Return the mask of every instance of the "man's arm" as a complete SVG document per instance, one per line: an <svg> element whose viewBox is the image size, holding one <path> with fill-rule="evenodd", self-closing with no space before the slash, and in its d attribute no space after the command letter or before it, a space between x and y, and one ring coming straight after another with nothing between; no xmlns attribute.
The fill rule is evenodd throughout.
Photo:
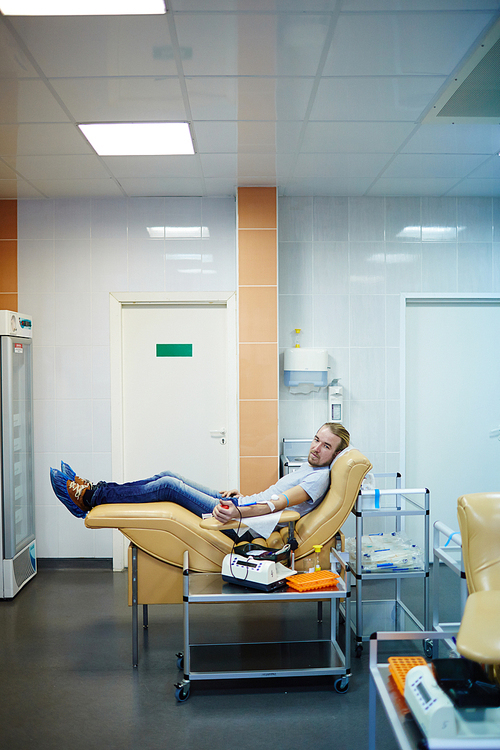
<svg viewBox="0 0 500 750"><path fill-rule="evenodd" d="M273 511L267 503L259 503L254 505L242 506L237 507L231 502L229 497L224 499L224 505L230 506L226 508L219 504L214 508L213 515L219 522L224 523L242 518L269 514L270 512L281 511L299 504L311 499L310 497L301 486L295 486L287 491L286 494L280 494L277 499L271 501L275 506L275 511Z"/></svg>

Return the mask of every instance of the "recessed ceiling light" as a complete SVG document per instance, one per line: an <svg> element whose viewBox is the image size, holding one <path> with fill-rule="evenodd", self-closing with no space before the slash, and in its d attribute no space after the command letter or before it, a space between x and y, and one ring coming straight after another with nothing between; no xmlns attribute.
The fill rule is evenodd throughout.
<svg viewBox="0 0 500 750"><path fill-rule="evenodd" d="M110 15L139 15L162 14L166 12L164 0L42 0L0 0L0 10L4 15L23 16L57 16Z"/></svg>
<svg viewBox="0 0 500 750"><path fill-rule="evenodd" d="M194 148L188 123L184 122L174 123L108 123L80 124L79 128L98 154L102 156L131 155L173 155L194 154Z"/></svg>

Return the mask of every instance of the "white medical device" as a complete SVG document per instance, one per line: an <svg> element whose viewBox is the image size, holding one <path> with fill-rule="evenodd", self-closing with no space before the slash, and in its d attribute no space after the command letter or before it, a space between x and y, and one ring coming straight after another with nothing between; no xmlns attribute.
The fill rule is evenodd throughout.
<svg viewBox="0 0 500 750"><path fill-rule="evenodd" d="M409 670L406 676L404 696L415 720L426 737L443 739L456 737L457 732L456 714L453 703L438 685L430 668L425 665L418 665Z"/></svg>
<svg viewBox="0 0 500 750"><path fill-rule="evenodd" d="M232 553L224 557L222 565L222 577L224 581L263 591L272 591L286 585L286 578L298 572L288 568L281 563L268 560L260 560L257 558L242 556L235 553Z"/></svg>

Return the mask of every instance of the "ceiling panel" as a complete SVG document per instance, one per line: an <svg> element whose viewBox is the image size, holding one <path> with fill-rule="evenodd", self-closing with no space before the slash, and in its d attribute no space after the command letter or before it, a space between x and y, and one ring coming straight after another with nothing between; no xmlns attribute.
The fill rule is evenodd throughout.
<svg viewBox="0 0 500 750"><path fill-rule="evenodd" d="M322 75L331 76L378 75L449 75L460 61L464 49L469 47L493 17L493 13L451 13L435 12L424 15L407 13L359 14L344 15L340 17Z"/></svg>
<svg viewBox="0 0 500 750"><path fill-rule="evenodd" d="M426 124L422 122L458 73L500 21L500 0L246 0L172 0L168 16L5 18L0 14L0 197L215 195L234 194L238 185L276 185L280 195L460 195L496 195L499 177L500 123ZM79 131L78 122L189 120L197 150L193 157L98 157Z"/></svg>
<svg viewBox="0 0 500 750"><path fill-rule="evenodd" d="M30 184L20 178L15 179L0 179L0 199L42 199L47 197Z"/></svg>
<svg viewBox="0 0 500 750"><path fill-rule="evenodd" d="M402 150L409 153L479 153L490 154L500 150L500 125L478 124L447 125L422 124L415 133L408 141Z"/></svg>
<svg viewBox="0 0 500 750"><path fill-rule="evenodd" d="M0 77L15 78L36 77L37 71L30 61L29 57L27 56L5 24L0 23Z"/></svg>
<svg viewBox="0 0 500 750"><path fill-rule="evenodd" d="M31 185L40 193L36 197L43 197L51 199L59 198L80 197L92 196L93 197L123 197L124 193L113 179L109 178L105 179L93 179L74 178L76 179L36 180L31 181Z"/></svg>
<svg viewBox="0 0 500 750"><path fill-rule="evenodd" d="M210 75L215 76L273 76L277 75L296 76L315 76L330 22L329 14L279 14L255 13L249 14L197 13L176 15L175 20L180 48L183 54L183 69L186 76Z"/></svg>
<svg viewBox="0 0 500 750"><path fill-rule="evenodd" d="M51 180L62 179L71 179L108 178L108 174L97 156L93 155L26 155L14 157L4 157L4 162L18 172L25 178L31 181L45 179Z"/></svg>
<svg viewBox="0 0 500 750"><path fill-rule="evenodd" d="M84 17L72 16L68 17L30 17L9 19L15 32L34 58L44 75L48 77L173 75L177 73L166 17L162 16L108 16Z"/></svg>
<svg viewBox="0 0 500 750"><path fill-rule="evenodd" d="M325 12L332 11L335 5L335 0L308 0L306 9L303 0L275 0L271 3L266 0L252 0L251 5L252 10L256 12L294 12L299 13L320 11ZM224 11L237 12L248 12L249 4L247 0L175 0L175 4L172 4L175 12L205 12L209 10L216 12Z"/></svg>
<svg viewBox="0 0 500 750"><path fill-rule="evenodd" d="M293 196L356 196L354 197L366 195L372 181L368 178L353 178L349 176L336 177L335 175L322 175L313 179L296 181L291 180L286 187L286 195Z"/></svg>
<svg viewBox="0 0 500 750"><path fill-rule="evenodd" d="M381 177L371 186L367 194L375 196L441 196L446 194L453 189L457 182L457 179L443 178L430 176L422 178L389 178Z"/></svg>
<svg viewBox="0 0 500 750"><path fill-rule="evenodd" d="M313 78L235 77L196 77L185 79L193 120L230 120L234 121L259 120L304 120L313 91L314 83Z"/></svg>
<svg viewBox="0 0 500 750"><path fill-rule="evenodd" d="M177 178L173 179L152 177L154 178L129 178L121 180L120 183L129 196L142 196L146 197L155 196L194 196L203 195L205 191L204 184L202 180L183 178Z"/></svg>
<svg viewBox="0 0 500 750"><path fill-rule="evenodd" d="M0 156L11 155L22 155L37 154L42 155L55 154L88 154L93 153L92 148L81 132L70 123L65 124L51 123L44 123L40 124L16 124L0 125Z"/></svg>
<svg viewBox="0 0 500 750"><path fill-rule="evenodd" d="M493 12L498 10L498 4L497 0L491 0L491 2L483 2L483 0L344 0L342 8L346 11L367 11L371 12L390 11L455 11L459 10L466 11L480 11L487 9Z"/></svg>
<svg viewBox="0 0 500 750"><path fill-rule="evenodd" d="M4 160L0 160L0 180L10 180L15 179L16 175L14 170L11 165L9 165L8 161L3 159Z"/></svg>
<svg viewBox="0 0 500 750"><path fill-rule="evenodd" d="M500 196L500 179L485 180L475 179L468 179L450 189L448 194L452 196L475 196L496 197Z"/></svg>
<svg viewBox="0 0 500 750"><path fill-rule="evenodd" d="M65 111L52 92L41 79L0 79L0 123L28 123L43 122L48 123L67 122L71 120L70 116Z"/></svg>
<svg viewBox="0 0 500 750"><path fill-rule="evenodd" d="M383 153L393 153L402 146L415 128L414 123L386 122L322 122L310 121L306 128L302 148L302 153L334 152Z"/></svg>
<svg viewBox="0 0 500 750"><path fill-rule="evenodd" d="M401 154L395 157L384 173L384 178L414 178L424 178L430 175L437 178L447 178L462 179L484 162L485 158L483 155L461 154Z"/></svg>
<svg viewBox="0 0 500 750"><path fill-rule="evenodd" d="M470 176L473 179L500 179L500 157L496 154L483 161L480 165Z"/></svg>
<svg viewBox="0 0 500 750"><path fill-rule="evenodd" d="M159 177L163 176L167 178L178 177L184 177L188 178L201 176L198 159L190 156L111 156L102 157L102 161L117 178L150 177Z"/></svg>
<svg viewBox="0 0 500 750"><path fill-rule="evenodd" d="M416 121L429 101L433 98L445 80L445 77L402 76L398 77L325 78L321 80L310 117L315 120Z"/></svg>
<svg viewBox="0 0 500 750"><path fill-rule="evenodd" d="M351 179L368 178L373 181L378 174L386 165L391 156L390 154L347 154L331 153L323 154L303 154L298 157L292 180L311 179L320 171L324 171L333 177L348 174Z"/></svg>
<svg viewBox="0 0 500 750"><path fill-rule="evenodd" d="M171 77L111 77L98 77L96 78L82 78L52 79L51 84L74 118L78 122L148 121L149 120L186 120L186 112L178 79Z"/></svg>

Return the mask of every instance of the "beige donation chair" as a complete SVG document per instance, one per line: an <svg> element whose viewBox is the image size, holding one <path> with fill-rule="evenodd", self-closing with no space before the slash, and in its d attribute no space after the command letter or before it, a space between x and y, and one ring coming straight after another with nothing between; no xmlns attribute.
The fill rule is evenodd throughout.
<svg viewBox="0 0 500 750"><path fill-rule="evenodd" d="M105 504L96 507L86 515L85 523L88 528L118 528L130 542L128 576L129 583L128 602L133 608L133 663L137 665L137 605L144 605L145 628L147 624L147 604L182 603L182 571L184 550L189 552L189 567L192 572L220 572L223 559L233 549L233 541L219 529L236 528L235 523L222 526L213 519L203 520L177 504L168 502L156 502L137 504ZM295 523L294 533L298 546L295 553L296 568L301 569L305 559L314 554L313 545L325 545L323 565L329 566L328 547L347 518L357 498L362 481L372 467L370 461L353 447L339 455L332 465L330 488L321 504ZM288 540L289 526L272 533L268 540L256 540L278 549ZM297 511L284 511L282 522L292 522L299 518Z"/></svg>
<svg viewBox="0 0 500 750"><path fill-rule="evenodd" d="M486 665L490 677L500 684L500 493L476 493L462 496L458 500L458 520L461 533L464 567L469 594L465 607L457 639L457 649L461 655L473 661Z"/></svg>

